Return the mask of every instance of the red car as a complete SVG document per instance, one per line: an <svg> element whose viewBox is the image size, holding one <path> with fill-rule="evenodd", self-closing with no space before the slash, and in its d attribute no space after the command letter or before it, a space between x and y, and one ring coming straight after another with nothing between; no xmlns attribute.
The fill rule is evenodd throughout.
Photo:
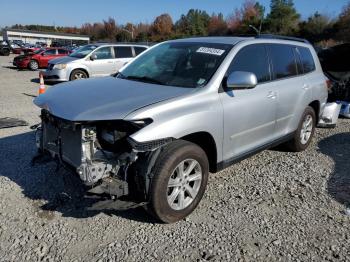
<svg viewBox="0 0 350 262"><path fill-rule="evenodd" d="M55 58L59 57L66 56L71 53L70 52L70 51L63 48L43 48L31 53L29 53L25 55L22 55L15 57L13 61L13 65L20 69L28 68L32 70L36 70L40 68L46 68L48 65L48 61Z"/></svg>

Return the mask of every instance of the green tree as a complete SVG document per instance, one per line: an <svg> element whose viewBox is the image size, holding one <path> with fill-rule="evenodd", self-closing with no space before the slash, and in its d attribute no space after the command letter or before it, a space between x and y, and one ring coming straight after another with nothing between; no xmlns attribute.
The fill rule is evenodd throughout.
<svg viewBox="0 0 350 262"><path fill-rule="evenodd" d="M268 31L271 33L283 35L294 35L298 32L299 26L298 28L300 16L294 7L294 4L292 0L271 0L271 5L270 3L271 11L267 16L265 25Z"/></svg>
<svg viewBox="0 0 350 262"><path fill-rule="evenodd" d="M175 26L177 34L183 35L186 36L204 36L208 34L207 30L210 19L210 16L204 11L196 9L190 9L186 15L182 15L180 19L176 22Z"/></svg>
<svg viewBox="0 0 350 262"><path fill-rule="evenodd" d="M332 29L334 25L334 22L327 16L316 12L316 13L308 18L307 21L303 21L300 25L300 29L299 36L308 39L310 42L315 43L319 42L323 40L327 40L331 38L332 36Z"/></svg>
<svg viewBox="0 0 350 262"><path fill-rule="evenodd" d="M349 42L350 40L350 3L348 3L343 9L343 10L339 16L338 20L335 25L336 34L336 38L337 40Z"/></svg>

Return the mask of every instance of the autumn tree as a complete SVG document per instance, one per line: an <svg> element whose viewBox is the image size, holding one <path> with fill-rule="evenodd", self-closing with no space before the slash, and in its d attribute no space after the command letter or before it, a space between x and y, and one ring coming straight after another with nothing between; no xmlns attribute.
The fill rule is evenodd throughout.
<svg viewBox="0 0 350 262"><path fill-rule="evenodd" d="M109 16L108 20L103 20L103 24L104 28L103 30L104 38L110 40L110 41L114 41L118 30L118 28L114 19L110 17Z"/></svg>
<svg viewBox="0 0 350 262"><path fill-rule="evenodd" d="M171 35L173 31L173 22L171 16L168 14L162 14L155 19L151 27L152 40L156 41L168 39Z"/></svg>
<svg viewBox="0 0 350 262"><path fill-rule="evenodd" d="M222 13L217 14L219 15L214 14L211 16L208 25L208 34L213 36L216 35L225 35L227 32L227 24Z"/></svg>
<svg viewBox="0 0 350 262"><path fill-rule="evenodd" d="M252 0L246 0L242 5L241 9L236 8L232 14L228 17L227 22L229 29L231 34L253 34L255 33L251 27L252 26L259 30L264 18L264 10L265 10L263 6L257 2Z"/></svg>
<svg viewBox="0 0 350 262"><path fill-rule="evenodd" d="M271 10L269 14L267 15L266 20L266 24L267 30L271 33L283 35L294 35L298 30L300 16L294 7L294 4L292 0L271 0L270 6Z"/></svg>

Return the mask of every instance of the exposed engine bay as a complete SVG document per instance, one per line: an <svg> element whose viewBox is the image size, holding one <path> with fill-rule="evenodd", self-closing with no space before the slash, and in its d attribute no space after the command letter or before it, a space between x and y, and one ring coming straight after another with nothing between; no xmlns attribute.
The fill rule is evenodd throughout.
<svg viewBox="0 0 350 262"><path fill-rule="evenodd" d="M89 192L99 194L109 194L118 197L129 195L130 191L129 186L131 184L140 192L145 192L146 172L137 178L134 172L131 178L127 176L132 172L128 171L129 167L135 164L138 158L153 154L159 148L171 140L167 139L160 141L153 141L149 143L136 143L129 136L153 121L149 119L131 122L122 120L108 121L82 122L74 122L65 120L51 115L47 110L43 109L41 114L42 124L37 128L36 135L36 144L42 154L48 154L57 161L59 165L67 165L75 171L79 175L82 182L90 188Z"/></svg>
<svg viewBox="0 0 350 262"><path fill-rule="evenodd" d="M329 95L328 102L343 101L350 102L350 43L345 43L329 48L319 51L318 54L322 67L324 72L331 82L331 87L329 91Z"/></svg>

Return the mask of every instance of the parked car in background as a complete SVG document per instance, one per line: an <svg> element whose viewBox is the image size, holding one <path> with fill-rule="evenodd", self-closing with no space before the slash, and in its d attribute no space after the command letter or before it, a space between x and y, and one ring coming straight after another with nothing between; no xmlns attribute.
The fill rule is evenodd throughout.
<svg viewBox="0 0 350 262"><path fill-rule="evenodd" d="M48 65L48 61L55 58L66 56L70 54L70 51L62 48L43 48L31 53L29 53L15 57L13 61L13 65L17 67L23 69L27 68L32 70L36 70L40 68L46 68Z"/></svg>
<svg viewBox="0 0 350 262"><path fill-rule="evenodd" d="M67 57L54 59L49 62L48 68L44 73L44 79L47 81L67 81L85 78L107 76L113 74L139 54L147 49L147 46L135 45L127 45L98 43L100 44L89 44L78 49Z"/></svg>
<svg viewBox="0 0 350 262"><path fill-rule="evenodd" d="M284 143L290 151L298 152L306 149L312 141L316 125L324 109L327 99L327 83L315 51L307 41L293 38L261 35L257 37L211 37L184 39L165 42L151 48L124 67L116 76L62 84L35 98L34 103L42 109L42 125L37 131L36 141L40 152L45 152L75 169L82 181L90 187L90 192L109 194L121 199L147 204L147 210L162 222L170 223L183 219L195 209L204 194L210 171L217 172L264 149ZM102 54L111 54L109 49ZM82 50L88 51L91 45Z"/></svg>
<svg viewBox="0 0 350 262"><path fill-rule="evenodd" d="M11 47L10 46L6 41L2 41L0 44L0 55L3 56L9 56L11 51Z"/></svg>
<svg viewBox="0 0 350 262"><path fill-rule="evenodd" d="M25 54L32 53L42 48L39 46L37 46L29 44L25 44L23 48L22 49L23 53Z"/></svg>
<svg viewBox="0 0 350 262"><path fill-rule="evenodd" d="M20 45L16 43L12 43L11 45L11 49L13 54L21 54L22 52L22 46L20 46Z"/></svg>

